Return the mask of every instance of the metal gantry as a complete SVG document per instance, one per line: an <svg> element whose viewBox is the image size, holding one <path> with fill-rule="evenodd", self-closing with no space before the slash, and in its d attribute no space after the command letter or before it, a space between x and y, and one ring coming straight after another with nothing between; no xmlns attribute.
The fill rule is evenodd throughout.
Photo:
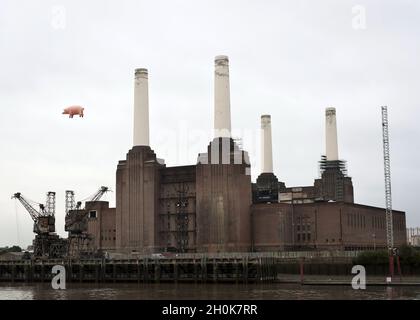
<svg viewBox="0 0 420 320"><path fill-rule="evenodd" d="M177 211L176 219L176 236L178 251L182 253L186 252L188 245L188 236L189 238L188 231L189 226L188 203L188 191L189 189L187 183L180 183L176 189L177 195L178 193L178 198L176 204L176 213Z"/></svg>
<svg viewBox="0 0 420 320"><path fill-rule="evenodd" d="M67 242L65 239L61 239L55 232L55 192L47 192L47 200L45 205L31 201L26 199L18 192L11 197L19 200L24 207L28 212L34 222L34 226L33 230L36 235L33 241L34 251L34 256L37 258L41 257L60 258L64 256L67 250ZM39 210L35 209L34 205L39 205Z"/></svg>
<svg viewBox="0 0 420 320"><path fill-rule="evenodd" d="M386 212L386 228L387 244L388 250L392 251L394 247L393 230L393 224L392 203L391 182L390 159L389 140L389 136L388 117L387 106L382 106L382 121L383 143L384 171L385 183L385 190Z"/></svg>
<svg viewBox="0 0 420 320"><path fill-rule="evenodd" d="M66 211L65 222L65 231L69 232L68 241L69 241L68 250L68 255L72 257L77 257L88 249L89 243L92 239L92 236L88 234L88 225L87 225L89 210L94 206L95 202L99 201L106 192L111 191L108 187L101 186L98 191L89 197L81 201L76 202L74 190L66 190L66 203L65 207ZM83 202L85 202L84 209L82 206Z"/></svg>
<svg viewBox="0 0 420 320"><path fill-rule="evenodd" d="M69 211L74 209L76 205L75 199L75 195L74 191L70 190L66 190L65 193L65 210L66 216L69 212Z"/></svg>
<svg viewBox="0 0 420 320"><path fill-rule="evenodd" d="M46 203L46 211L48 215L53 216L55 215L55 208L56 204L55 197L56 193L51 191L50 190L47 194Z"/></svg>

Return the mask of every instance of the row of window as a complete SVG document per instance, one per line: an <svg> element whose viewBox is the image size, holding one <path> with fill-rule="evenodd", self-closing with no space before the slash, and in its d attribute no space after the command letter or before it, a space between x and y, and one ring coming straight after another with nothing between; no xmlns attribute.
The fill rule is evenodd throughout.
<svg viewBox="0 0 420 320"><path fill-rule="evenodd" d="M107 229L102 231L104 232L102 233L116 233L116 229L111 230L113 229Z"/></svg>
<svg viewBox="0 0 420 320"><path fill-rule="evenodd" d="M305 232L305 231L309 232L311 231L311 227L309 223L301 225L297 225L297 231L300 232L300 231Z"/></svg>
<svg viewBox="0 0 420 320"><path fill-rule="evenodd" d="M297 235L297 239L298 243L300 241L310 241L311 239L311 234L309 233L298 233Z"/></svg>
<svg viewBox="0 0 420 320"><path fill-rule="evenodd" d="M404 219L402 217L398 216L393 216L393 228L397 230L405 230L405 228Z"/></svg>
<svg viewBox="0 0 420 320"><path fill-rule="evenodd" d="M297 222L296 230L297 232L297 240L298 242L302 242L311 241L311 226L309 217L303 217L299 216L296 218Z"/></svg>
<svg viewBox="0 0 420 320"><path fill-rule="evenodd" d="M117 237L105 237L101 236L101 240L109 241L107 240L111 241L114 240L115 242L116 238Z"/></svg>
<svg viewBox="0 0 420 320"><path fill-rule="evenodd" d="M349 214L348 212L347 217L347 226L348 226L352 228L366 228L366 216L359 213L353 214Z"/></svg>
<svg viewBox="0 0 420 320"><path fill-rule="evenodd" d="M365 229L366 227L366 216L362 214L358 213L353 214L348 212L347 217L347 226L352 228L356 228ZM372 215L370 221L370 227L373 229L386 229L386 219L385 215L380 216ZM404 220L399 217L393 216L393 223L394 229L399 230L404 230Z"/></svg>
<svg viewBox="0 0 420 320"><path fill-rule="evenodd" d="M328 238L324 241L327 243L330 242L335 243L335 238L329 239ZM341 241L341 239L336 240L339 241Z"/></svg>
<svg viewBox="0 0 420 320"><path fill-rule="evenodd" d="M374 229L382 229L386 228L386 221L385 217L372 216L371 219L371 227Z"/></svg>

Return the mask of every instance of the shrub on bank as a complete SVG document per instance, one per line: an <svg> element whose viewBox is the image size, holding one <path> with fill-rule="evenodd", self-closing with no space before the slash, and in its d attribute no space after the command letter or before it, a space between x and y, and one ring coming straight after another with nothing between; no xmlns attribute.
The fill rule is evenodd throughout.
<svg viewBox="0 0 420 320"><path fill-rule="evenodd" d="M420 267L420 251L417 249L413 247L406 245L407 246L402 246L399 253L400 259L401 264L416 267Z"/></svg>
<svg viewBox="0 0 420 320"><path fill-rule="evenodd" d="M383 265L388 264L389 259L388 256L388 252L385 250L377 250L375 251L365 251L358 254L358 255L353 261L354 264L367 265Z"/></svg>
<svg viewBox="0 0 420 320"><path fill-rule="evenodd" d="M354 264L367 265L385 265L389 263L388 250L377 250L375 251L365 251L360 253L353 261ZM420 267L420 250L410 246L405 245L400 247L398 253L400 260L401 265L409 266L414 267Z"/></svg>
<svg viewBox="0 0 420 320"><path fill-rule="evenodd" d="M11 247L6 247L0 248L0 255L5 253L14 252L22 252L22 249L18 246L13 246Z"/></svg>

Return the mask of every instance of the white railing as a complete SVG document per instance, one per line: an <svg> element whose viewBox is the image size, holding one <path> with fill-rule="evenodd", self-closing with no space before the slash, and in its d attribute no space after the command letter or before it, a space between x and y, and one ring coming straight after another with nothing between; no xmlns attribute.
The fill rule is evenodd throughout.
<svg viewBox="0 0 420 320"><path fill-rule="evenodd" d="M163 255L128 254L110 253L110 260L123 260L152 259L192 259L199 260L204 258L209 259L222 259L265 258L293 259L304 258L312 259L313 258L350 258L357 257L359 251L295 251L273 252L236 252L214 253L193 253L175 254L167 256Z"/></svg>

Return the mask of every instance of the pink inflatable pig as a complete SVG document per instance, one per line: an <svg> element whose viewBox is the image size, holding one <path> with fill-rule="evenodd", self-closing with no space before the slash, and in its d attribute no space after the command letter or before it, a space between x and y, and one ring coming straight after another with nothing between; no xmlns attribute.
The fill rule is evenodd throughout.
<svg viewBox="0 0 420 320"><path fill-rule="evenodd" d="M65 108L62 114L69 114L69 118L73 118L74 115L79 115L79 117L83 117L85 115L83 114L84 108L80 106L71 106L66 108Z"/></svg>

